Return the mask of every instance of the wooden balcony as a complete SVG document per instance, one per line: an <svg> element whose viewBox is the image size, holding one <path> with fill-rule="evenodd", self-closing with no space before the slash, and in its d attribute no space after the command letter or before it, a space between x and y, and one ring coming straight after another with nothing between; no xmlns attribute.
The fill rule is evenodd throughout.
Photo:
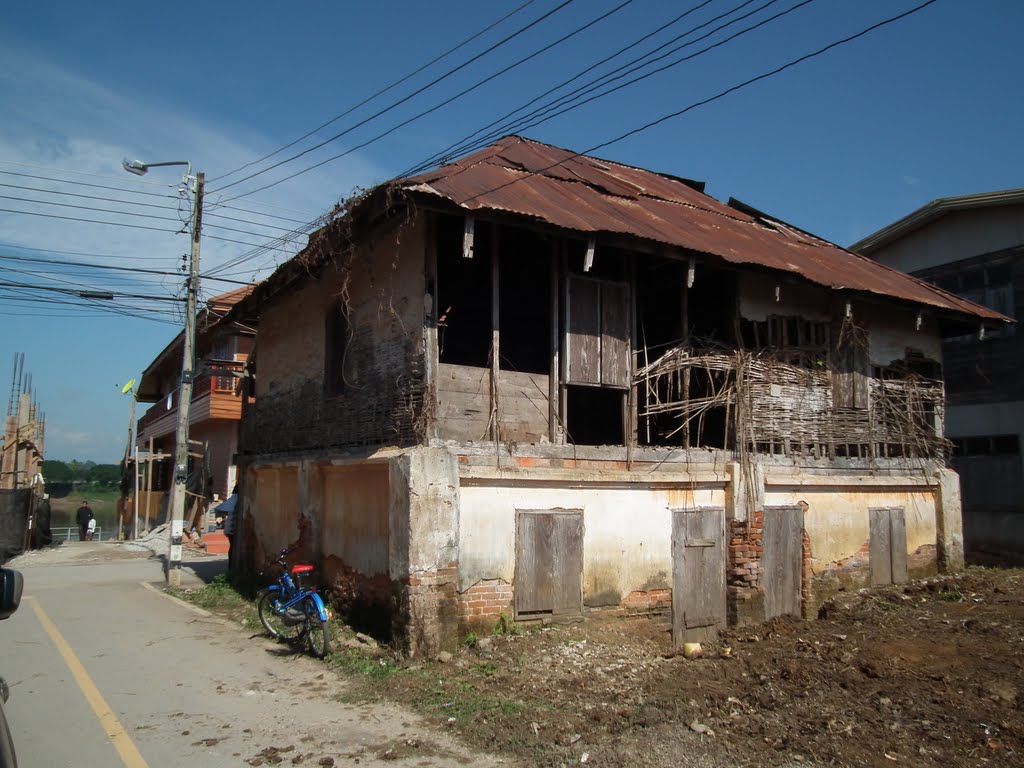
<svg viewBox="0 0 1024 768"><path fill-rule="evenodd" d="M241 396L235 392L240 380L229 371L242 371L243 363L220 364L217 371L199 376L194 380L190 418L190 427L211 420L239 421L241 417ZM175 389L170 396L154 404L138 421L138 434L140 441L172 433L176 430L179 392Z"/></svg>

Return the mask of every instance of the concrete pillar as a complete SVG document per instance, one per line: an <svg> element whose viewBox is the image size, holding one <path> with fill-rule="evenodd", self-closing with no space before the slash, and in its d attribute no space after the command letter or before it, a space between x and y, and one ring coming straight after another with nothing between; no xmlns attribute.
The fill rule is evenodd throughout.
<svg viewBox="0 0 1024 768"><path fill-rule="evenodd" d="M963 527L959 476L953 470L946 468L936 469L935 476L938 482L935 493L936 503L937 545L938 565L940 572L955 572L961 570L964 566Z"/></svg>
<svg viewBox="0 0 1024 768"><path fill-rule="evenodd" d="M390 555L391 581L395 588L394 635L410 656L434 657L442 650L454 651L458 645L457 583L459 519L459 477L456 457L443 448L416 448L391 461L389 473L390 501Z"/></svg>
<svg viewBox="0 0 1024 768"><path fill-rule="evenodd" d="M752 513L763 510L765 497L765 479L763 469L756 460L751 459L746 462L749 472L743 473L743 464L737 461L729 462L726 466L726 471L730 479L729 483L726 488L726 519L738 522L748 522Z"/></svg>

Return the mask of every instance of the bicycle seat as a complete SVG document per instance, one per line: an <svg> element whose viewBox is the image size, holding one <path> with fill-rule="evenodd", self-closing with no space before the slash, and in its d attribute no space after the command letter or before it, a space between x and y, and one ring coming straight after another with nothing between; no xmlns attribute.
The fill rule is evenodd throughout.
<svg viewBox="0 0 1024 768"><path fill-rule="evenodd" d="M312 565L296 565L292 567L291 572L294 575L300 575L300 574L312 572L314 569Z"/></svg>

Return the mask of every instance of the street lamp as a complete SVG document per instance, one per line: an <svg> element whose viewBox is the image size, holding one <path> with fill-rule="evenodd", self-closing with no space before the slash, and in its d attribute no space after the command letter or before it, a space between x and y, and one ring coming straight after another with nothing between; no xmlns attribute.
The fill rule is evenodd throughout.
<svg viewBox="0 0 1024 768"><path fill-rule="evenodd" d="M191 165L188 161L174 161L151 163L125 159L122 163L125 170L136 175L144 175L149 168L184 165L188 167L185 178L186 183L193 182L194 198L189 276L187 282L187 299L184 331L182 372L179 393L177 427L176 431L174 480L168 507L168 520L170 524L170 537L167 570L167 586L178 587L181 582L182 539L183 535L189 448L189 425L195 364L196 306L200 280L199 275L200 245L205 174L198 171L194 177L190 175Z"/></svg>

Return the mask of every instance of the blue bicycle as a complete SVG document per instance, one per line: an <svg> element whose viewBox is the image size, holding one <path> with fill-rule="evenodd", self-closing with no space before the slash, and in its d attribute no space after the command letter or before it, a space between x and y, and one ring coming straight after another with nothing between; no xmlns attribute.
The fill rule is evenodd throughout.
<svg viewBox="0 0 1024 768"><path fill-rule="evenodd" d="M259 618L266 631L275 639L293 643L306 642L312 654L320 659L330 652L330 638L328 626L328 613L325 605L315 588L303 588L302 576L313 571L312 565L295 565L289 570L285 557L290 550L284 549L270 567L281 570L275 582L262 593L258 606Z"/></svg>

